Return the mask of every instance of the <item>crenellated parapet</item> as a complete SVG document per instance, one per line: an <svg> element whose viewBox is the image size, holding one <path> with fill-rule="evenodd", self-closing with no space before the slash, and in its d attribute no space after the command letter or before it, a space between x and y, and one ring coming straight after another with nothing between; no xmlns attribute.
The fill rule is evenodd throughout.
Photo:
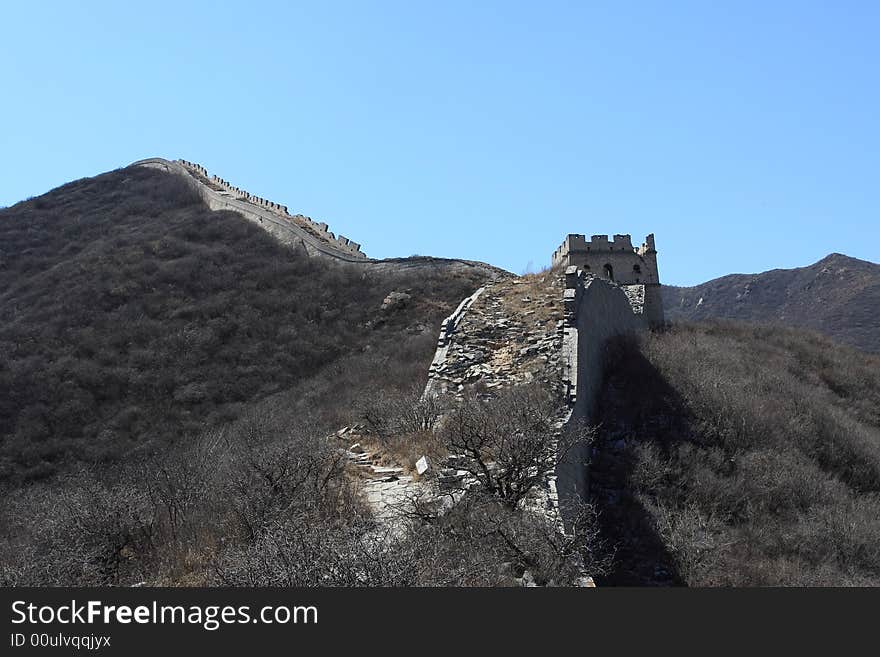
<svg viewBox="0 0 880 657"><path fill-rule="evenodd" d="M245 203L259 210L261 223L268 218L275 219L295 224L306 230L312 236L325 243L331 249L340 251L351 257L366 259L366 255L361 250L360 244L342 236L336 236L325 222L317 222L302 214L291 214L286 206L253 194L216 175L210 175L205 167L182 159L175 162L180 165L199 182L207 186L222 197L227 197L239 203ZM261 213L269 213L268 217Z"/></svg>
<svg viewBox="0 0 880 657"><path fill-rule="evenodd" d="M654 235L650 233L639 247L633 247L630 234L615 234L611 240L608 235L594 235L588 240L582 234L569 234L552 256L553 267L575 267L589 274L623 286L639 286L640 290L632 290L632 294L642 298L642 313L651 325L662 325L664 321Z"/></svg>
<svg viewBox="0 0 880 657"><path fill-rule="evenodd" d="M135 161L131 166L153 168L181 177L189 183L210 209L232 211L269 233L283 245L306 252L309 256L324 258L348 264L368 267L373 271L390 271L435 269L440 268L450 271L477 273L487 281L506 276L510 273L482 262L452 258L441 258L428 256L376 259L368 258L361 250L360 244L346 237L334 234L326 223L316 221L302 214L290 214L286 206L255 195L233 185L218 176L212 176L204 166L184 160L174 161L156 157Z"/></svg>

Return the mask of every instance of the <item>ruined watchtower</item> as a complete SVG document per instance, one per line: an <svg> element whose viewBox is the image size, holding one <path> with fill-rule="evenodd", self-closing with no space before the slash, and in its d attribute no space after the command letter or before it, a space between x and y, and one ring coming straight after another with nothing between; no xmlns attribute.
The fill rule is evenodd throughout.
<svg viewBox="0 0 880 657"><path fill-rule="evenodd" d="M640 295L643 299L643 314L650 325L661 325L664 320L657 263L657 253L653 234L649 234L641 246L634 249L629 234L616 234L611 241L607 235L592 235L588 242L582 234L569 234L552 256L552 266L575 266L586 272L615 283L627 289L628 295Z"/></svg>

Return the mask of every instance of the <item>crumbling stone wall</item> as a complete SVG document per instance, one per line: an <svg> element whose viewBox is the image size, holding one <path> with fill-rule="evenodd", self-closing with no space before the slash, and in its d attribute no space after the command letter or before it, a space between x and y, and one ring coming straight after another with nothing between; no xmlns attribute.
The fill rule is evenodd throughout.
<svg viewBox="0 0 880 657"><path fill-rule="evenodd" d="M447 392L450 381L446 375L449 361L449 350L455 333L461 320L468 309L480 296L485 291L485 287L481 287L471 295L462 300L455 310L441 323L438 345L429 368L428 381L424 395L436 396Z"/></svg>
<svg viewBox="0 0 880 657"><path fill-rule="evenodd" d="M562 379L563 278L555 271L541 277L518 278L512 277L490 282L462 301L452 314L443 321L424 394L439 397L446 407L454 406L468 390L489 398L502 388L534 382L561 391ZM562 530L555 484L556 474L548 469L543 484L526 504L535 512L544 514L548 521ZM455 455L451 455L448 468L441 473L440 483L459 484L464 472L455 469ZM559 408L555 424L558 432L562 431L571 411L564 406Z"/></svg>
<svg viewBox="0 0 880 657"><path fill-rule="evenodd" d="M429 369L425 395L447 395L454 401L468 388L476 388L489 394L495 389L541 380L552 386L560 384L561 306L562 281L556 274L548 274L546 282L539 287L529 285L524 280L512 277L490 282L462 301L453 313L443 321L434 358Z"/></svg>
<svg viewBox="0 0 880 657"><path fill-rule="evenodd" d="M564 401L555 424L560 436L580 422L590 423L594 415L594 407L603 379L603 348L609 337L646 328L650 323L645 311L646 285L620 286L575 267L546 274L547 283L540 291L514 295L515 303L510 302L510 288L526 289L523 279L504 280L486 285L464 300L442 324L436 353L430 368L425 394L446 396L453 402L469 387L490 395L495 388L537 381L560 388ZM556 469L547 471L544 484L532 506L563 531L567 528L568 511L587 495L589 445L568 452Z"/></svg>

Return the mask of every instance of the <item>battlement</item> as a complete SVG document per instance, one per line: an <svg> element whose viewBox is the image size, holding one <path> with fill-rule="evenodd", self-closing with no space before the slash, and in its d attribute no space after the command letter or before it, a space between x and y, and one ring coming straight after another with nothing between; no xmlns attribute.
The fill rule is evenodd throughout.
<svg viewBox="0 0 880 657"><path fill-rule="evenodd" d="M272 217L297 224L319 239L325 242L333 248L355 257L365 259L366 255L361 250L360 244L342 236L338 237L331 232L327 223L321 222L316 222L309 217L299 214L290 214L286 206L252 194L245 190L233 185L226 180L216 175L210 175L205 167L195 163L180 159L176 162L181 165L200 182L207 185L222 196L227 196L236 201L248 203L269 212Z"/></svg>
<svg viewBox="0 0 880 657"><path fill-rule="evenodd" d="M560 265L577 263L565 263L564 261L571 253L594 253L598 252L613 253L626 253L633 252L643 256L656 251L654 238L653 234L648 234L639 248L633 248L631 234L615 234L610 241L608 235L602 234L592 235L588 242L583 234L569 234L553 254L552 264L555 266Z"/></svg>
<svg viewBox="0 0 880 657"><path fill-rule="evenodd" d="M663 322L663 313L659 290L660 285L654 234L649 234L638 248L634 248L630 234L615 234L610 241L608 235L592 235L589 241L581 234L569 234L553 254L552 263L554 267L576 267L591 275L625 286L644 286L644 311L652 324L659 324Z"/></svg>

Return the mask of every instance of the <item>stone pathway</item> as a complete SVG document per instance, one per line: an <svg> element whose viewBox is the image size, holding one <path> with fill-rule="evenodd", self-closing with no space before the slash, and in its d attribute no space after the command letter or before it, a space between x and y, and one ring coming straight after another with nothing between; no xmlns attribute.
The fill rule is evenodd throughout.
<svg viewBox="0 0 880 657"><path fill-rule="evenodd" d="M405 528L412 500L435 494L429 482L418 481L401 467L380 465L378 452L367 451L357 440L361 437L356 428L345 427L335 434L335 438L355 441L345 452L349 462L357 467L362 478L362 491L367 502L379 527L399 535Z"/></svg>

